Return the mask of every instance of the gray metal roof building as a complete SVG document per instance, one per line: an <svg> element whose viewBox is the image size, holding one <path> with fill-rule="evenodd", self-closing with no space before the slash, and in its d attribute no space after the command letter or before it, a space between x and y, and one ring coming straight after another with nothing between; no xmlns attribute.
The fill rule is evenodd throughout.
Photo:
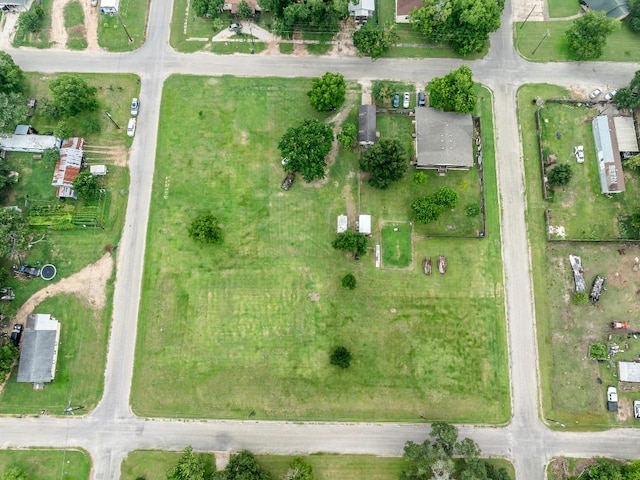
<svg viewBox="0 0 640 480"><path fill-rule="evenodd" d="M591 10L605 12L607 17L621 20L628 16L630 12L629 2L626 0L584 0L584 4Z"/></svg>
<svg viewBox="0 0 640 480"><path fill-rule="evenodd" d="M428 107L415 109L416 135L416 169L437 169L443 171L451 169L467 170L473 166L473 121L471 115L451 112L445 112Z"/></svg>
<svg viewBox="0 0 640 480"><path fill-rule="evenodd" d="M625 382L640 383L640 363L630 362L618 362L619 372L619 380Z"/></svg>
<svg viewBox="0 0 640 480"><path fill-rule="evenodd" d="M358 128L358 143L362 146L371 146L377 141L377 130L376 109L375 105L360 105L359 109Z"/></svg>
<svg viewBox="0 0 640 480"><path fill-rule="evenodd" d="M594 138L602 193L607 194L624 192L625 188L624 177L617 139L615 132L615 125L612 118L606 115L599 115L593 119L592 124L593 134Z"/></svg>
<svg viewBox="0 0 640 480"><path fill-rule="evenodd" d="M615 131L619 152L631 153L634 154L640 152L635 127L633 117L617 116L613 118L615 127Z"/></svg>
<svg viewBox="0 0 640 480"><path fill-rule="evenodd" d="M23 332L20 355L17 380L19 382L39 384L49 382L54 379L56 366L60 333L60 323L49 314L29 314L27 319L25 328Z"/></svg>

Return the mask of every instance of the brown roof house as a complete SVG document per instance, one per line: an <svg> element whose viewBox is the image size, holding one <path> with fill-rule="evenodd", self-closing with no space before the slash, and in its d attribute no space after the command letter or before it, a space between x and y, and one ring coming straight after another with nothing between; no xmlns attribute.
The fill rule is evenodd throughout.
<svg viewBox="0 0 640 480"><path fill-rule="evenodd" d="M83 149L84 139L80 137L74 137L63 140L60 149L60 157L55 166L52 182L52 186L56 186L56 196L59 198L77 198L76 194L73 190L73 182L80 172L83 162Z"/></svg>
<svg viewBox="0 0 640 480"><path fill-rule="evenodd" d="M425 3L421 0L396 0L396 23L409 23L409 15L414 9L423 7Z"/></svg>
<svg viewBox="0 0 640 480"><path fill-rule="evenodd" d="M238 6L242 0L225 0L223 7L223 11L228 11L235 15L237 12ZM261 9L257 1L258 0L245 0L251 9L253 15L257 14L255 13L261 11Z"/></svg>

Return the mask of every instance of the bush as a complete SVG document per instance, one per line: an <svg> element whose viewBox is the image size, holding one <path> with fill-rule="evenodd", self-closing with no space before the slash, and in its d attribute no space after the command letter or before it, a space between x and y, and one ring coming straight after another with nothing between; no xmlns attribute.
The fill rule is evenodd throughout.
<svg viewBox="0 0 640 480"><path fill-rule="evenodd" d="M594 343L589 345L589 357L593 359L602 360L607 359L608 355L608 350L606 345L602 343Z"/></svg>
<svg viewBox="0 0 640 480"><path fill-rule="evenodd" d="M211 214L203 214L195 218L189 226L188 229L188 235L194 240L206 243L221 243L223 239L222 230L216 217Z"/></svg>
<svg viewBox="0 0 640 480"><path fill-rule="evenodd" d="M577 306L587 304L589 297L587 293L585 292L573 292L572 297L572 303Z"/></svg>
<svg viewBox="0 0 640 480"><path fill-rule="evenodd" d="M341 282L342 286L351 290L355 289L357 282L355 276L351 273L349 273L343 277Z"/></svg>
<svg viewBox="0 0 640 480"><path fill-rule="evenodd" d="M100 122L95 119L86 119L82 121L81 130L84 135L95 134L99 133L101 130Z"/></svg>
<svg viewBox="0 0 640 480"><path fill-rule="evenodd" d="M419 171L414 174L413 179L413 183L417 185L420 185L425 183L427 179L427 175L424 171Z"/></svg>
<svg viewBox="0 0 640 480"><path fill-rule="evenodd" d="M572 168L570 164L560 164L553 168L547 175L548 182L550 186L563 186L567 185L570 181L572 177L573 173Z"/></svg>
<svg viewBox="0 0 640 480"><path fill-rule="evenodd" d="M66 139L72 137L73 131L71 125L65 120L60 120L56 125L54 129L53 134L57 137L61 139Z"/></svg>
<svg viewBox="0 0 640 480"><path fill-rule="evenodd" d="M480 205L477 203L470 203L465 206L465 212L467 216L471 217L475 217L479 215L481 211Z"/></svg>
<svg viewBox="0 0 640 480"><path fill-rule="evenodd" d="M43 161L49 164L55 164L58 160L60 158L60 154L58 149L56 148L48 148L43 151L42 157Z"/></svg>
<svg viewBox="0 0 640 480"><path fill-rule="evenodd" d="M351 354L344 346L340 346L335 348L331 355L330 360L331 365L337 366L343 369L349 368L352 358Z"/></svg>

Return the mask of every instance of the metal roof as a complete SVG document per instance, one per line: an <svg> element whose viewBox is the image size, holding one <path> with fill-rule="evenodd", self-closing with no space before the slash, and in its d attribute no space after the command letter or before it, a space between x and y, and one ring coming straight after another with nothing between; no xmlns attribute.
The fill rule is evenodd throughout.
<svg viewBox="0 0 640 480"><path fill-rule="evenodd" d="M417 168L450 168L467 169L473 167L473 123L471 115L451 112L446 112L429 107L415 108L416 130L416 146Z"/></svg>
<svg viewBox="0 0 640 480"><path fill-rule="evenodd" d="M57 187L57 195L59 198L66 197L76 197L72 189L73 182L80 172L82 164L83 150L82 150L84 139L80 137L73 137L63 141L60 150L60 157L55 166L52 182L52 186Z"/></svg>
<svg viewBox="0 0 640 480"><path fill-rule="evenodd" d="M640 383L640 363L630 362L618 362L619 372L619 380L625 382L629 382Z"/></svg>
<svg viewBox="0 0 640 480"><path fill-rule="evenodd" d="M26 327L23 332L17 381L29 383L43 383L52 381L55 375L60 329L60 323L49 314L32 314L27 317Z"/></svg>
<svg viewBox="0 0 640 480"><path fill-rule="evenodd" d="M360 105L359 110L358 129L358 141L360 145L372 145L377 141L377 137L376 109L375 105Z"/></svg>
<svg viewBox="0 0 640 480"><path fill-rule="evenodd" d="M629 2L625 0L584 0L584 4L592 10L605 12L606 16L615 19L624 19L630 12Z"/></svg>
<svg viewBox="0 0 640 480"><path fill-rule="evenodd" d="M592 120L592 127L595 143L601 187L601 192L604 194L624 192L625 188L624 178L615 131L615 126L611 117L604 115L599 115Z"/></svg>
<svg viewBox="0 0 640 480"><path fill-rule="evenodd" d="M54 136L44 135L21 135L23 134L15 135L8 136L0 136L0 148L9 151L21 152L42 153L45 149L54 148L58 148L60 144L60 140Z"/></svg>
<svg viewBox="0 0 640 480"><path fill-rule="evenodd" d="M614 118L615 131L619 152L624 152L635 153L639 152L638 142L633 117L628 117L618 116Z"/></svg>
<svg viewBox="0 0 640 480"><path fill-rule="evenodd" d="M358 227L358 231L363 234L367 235L371 234L371 215L359 215Z"/></svg>

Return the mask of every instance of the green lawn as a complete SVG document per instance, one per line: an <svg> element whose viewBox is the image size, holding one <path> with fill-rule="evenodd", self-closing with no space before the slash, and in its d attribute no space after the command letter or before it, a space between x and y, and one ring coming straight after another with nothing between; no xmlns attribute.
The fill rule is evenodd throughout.
<svg viewBox="0 0 640 480"><path fill-rule="evenodd" d="M578 0L548 0L547 6L550 18L559 18L571 16L580 12L581 10Z"/></svg>
<svg viewBox="0 0 640 480"><path fill-rule="evenodd" d="M412 259L412 228L411 224L389 222L383 226L381 235L382 239L382 262L385 267L391 267L404 268L410 266Z"/></svg>
<svg viewBox="0 0 640 480"><path fill-rule="evenodd" d="M146 26L150 0L120 0L119 12L118 16L99 13L98 26L98 42L101 47L109 51L119 52L135 50L145 42L147 24ZM129 41L129 35L133 41Z"/></svg>
<svg viewBox="0 0 640 480"><path fill-rule="evenodd" d="M42 29L38 32L30 33L21 28L18 28L12 42L14 47L25 46L39 48L48 48L52 45L49 41L49 32L51 28L51 14L52 0L43 0L42 4L45 14L42 23ZM32 4L32 9L35 4Z"/></svg>
<svg viewBox="0 0 640 480"><path fill-rule="evenodd" d="M519 22L515 29L515 45L521 55L528 60L537 62L560 61L571 61L566 40L565 32L571 25L573 21L530 22L521 29ZM640 35L631 31L627 22L622 22L621 28L609 36L603 54L599 60L603 61L626 62L631 62L640 57ZM536 51L538 45L548 30L550 36L544 40Z"/></svg>
<svg viewBox="0 0 640 480"><path fill-rule="evenodd" d="M417 420L421 414L430 419L500 423L509 418L509 406L500 251L497 223L492 225L491 240L418 240L416 256L434 248L449 256L450 273L428 283L420 268L404 271L375 269L372 250L357 263L331 248L337 216L357 201L356 153L341 150L323 187L309 188L299 178L288 193L280 189L283 174L276 142L286 128L307 117L326 118L312 111L305 96L312 82L307 79L267 79L174 77L165 84L144 277L132 399L133 408L140 415L194 417L243 418L255 411L255 418L359 420ZM187 239L184 227L199 211L213 211L224 225L225 244L205 248ZM329 352L337 345L347 346L354 356L351 368L340 372L329 365ZM373 215L375 229L381 219L393 220L363 194L362 211ZM339 285L346 270L358 277L358 288L348 292ZM358 92L350 93L351 103L358 104ZM498 214L494 196L490 212ZM178 155L184 168L174 168ZM196 112L206 104L202 119Z"/></svg>
<svg viewBox="0 0 640 480"><path fill-rule="evenodd" d="M84 15L82 5L77 1L73 1L64 6L64 22L68 35L67 44L67 48L74 50L82 50L87 48L86 32L84 26Z"/></svg>
<svg viewBox="0 0 640 480"><path fill-rule="evenodd" d="M91 468L91 459L84 451L76 450L30 449L21 449L19 450L0 450L0 476L10 466L20 466L27 474L27 478L36 478L40 480L88 480Z"/></svg>

